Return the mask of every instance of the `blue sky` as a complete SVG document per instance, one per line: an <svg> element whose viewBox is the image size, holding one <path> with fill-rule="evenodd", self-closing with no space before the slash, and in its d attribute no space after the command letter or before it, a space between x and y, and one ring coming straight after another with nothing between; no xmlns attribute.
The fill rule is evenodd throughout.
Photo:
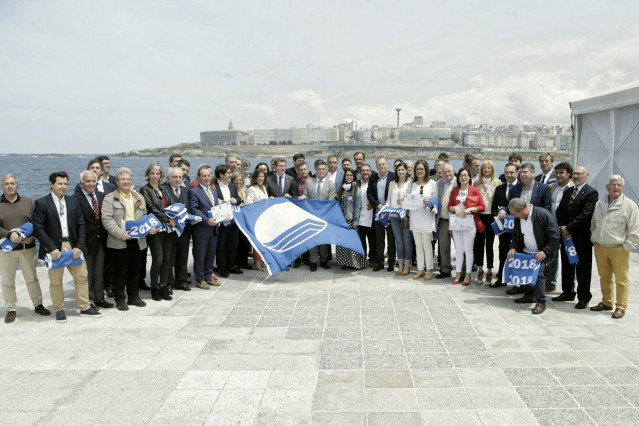
<svg viewBox="0 0 639 426"><path fill-rule="evenodd" d="M230 119L238 129L302 126L312 123L327 126L356 118L363 126L394 124L396 107L402 107L402 122L410 122L414 115L423 115L426 122L443 120L450 124L570 123L568 102L636 81L639 69L636 47L639 43L639 3L627 1L597 2L558 1L550 2L474 1L393 1L141 1L33 1L0 1L0 152L113 152L197 141L201 130L226 128Z"/></svg>

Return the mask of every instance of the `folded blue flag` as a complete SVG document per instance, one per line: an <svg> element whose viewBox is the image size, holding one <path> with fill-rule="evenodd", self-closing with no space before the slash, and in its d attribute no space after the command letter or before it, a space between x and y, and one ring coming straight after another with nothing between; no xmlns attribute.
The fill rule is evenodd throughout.
<svg viewBox="0 0 639 426"><path fill-rule="evenodd" d="M540 265L535 259L536 254L528 254L516 252L513 259L507 259L503 272L502 282L517 285L535 285L538 277Z"/></svg>
<svg viewBox="0 0 639 426"><path fill-rule="evenodd" d="M162 229L162 225L155 215L149 214L140 219L127 221L125 225L125 230L129 231L129 235L133 238L141 238L149 234L152 228Z"/></svg>
<svg viewBox="0 0 639 426"><path fill-rule="evenodd" d="M163 211L176 223L176 227L169 224L164 224L164 230L167 232L176 232L179 238L183 232L187 222L200 222L203 218L189 214L187 209L185 205L181 203L175 203L163 209Z"/></svg>
<svg viewBox="0 0 639 426"><path fill-rule="evenodd" d="M339 202L335 200L315 200L309 199L301 200L278 197L243 206L235 215L235 221L241 232L246 236L265 262L270 275L289 269L288 265L307 250L322 244L335 244L365 254L357 232L346 223Z"/></svg>
<svg viewBox="0 0 639 426"><path fill-rule="evenodd" d="M569 263L571 265L573 265L579 262L579 258L577 254L573 239L571 238L566 238L562 236L562 238L564 245L567 257L568 257Z"/></svg>
<svg viewBox="0 0 639 426"><path fill-rule="evenodd" d="M83 255L82 255L75 259L73 257L74 251L63 251L60 258L56 260L52 260L51 254L46 254L44 260L47 269L57 269L62 267L82 264L83 260Z"/></svg>
<svg viewBox="0 0 639 426"><path fill-rule="evenodd" d="M382 223L385 227L388 226L390 216L391 217L396 217L402 220L406 215L406 211L402 208L393 208L385 205L381 209L376 212L375 216L374 221Z"/></svg>
<svg viewBox="0 0 639 426"><path fill-rule="evenodd" d="M19 227L11 230L10 232L15 232L19 235L21 239L27 238L33 234L33 223L27 222ZM9 252L13 250L20 243L15 243L10 240L10 238L2 238L0 241L0 246L4 252Z"/></svg>
<svg viewBox="0 0 639 426"><path fill-rule="evenodd" d="M512 233L514 229L514 216L510 214L507 214L505 219L501 219L495 218L495 221L491 225L497 236L504 232Z"/></svg>

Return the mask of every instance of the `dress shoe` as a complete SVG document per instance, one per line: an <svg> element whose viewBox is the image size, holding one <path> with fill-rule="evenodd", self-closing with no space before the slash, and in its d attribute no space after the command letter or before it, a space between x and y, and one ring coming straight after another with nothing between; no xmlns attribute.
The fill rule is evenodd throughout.
<svg viewBox="0 0 639 426"><path fill-rule="evenodd" d="M127 304L124 300L120 301L116 301L117 309L121 311L128 311L129 309L128 305Z"/></svg>
<svg viewBox="0 0 639 426"><path fill-rule="evenodd" d="M34 312L42 316L48 316L52 313L41 304L39 304L39 305L35 307Z"/></svg>
<svg viewBox="0 0 639 426"><path fill-rule="evenodd" d="M169 301L173 299L169 293L168 286L165 285L165 286L160 287L160 291L159 291L161 298L161 299Z"/></svg>
<svg viewBox="0 0 639 426"><path fill-rule="evenodd" d="M221 284L217 279L216 275L215 277L214 275L211 280L207 280L206 283L210 286L220 286Z"/></svg>
<svg viewBox="0 0 639 426"><path fill-rule="evenodd" d="M586 301L580 301L575 305L575 309L584 309L588 307L588 302Z"/></svg>
<svg viewBox="0 0 639 426"><path fill-rule="evenodd" d="M116 297L114 295L113 289L112 287L108 287L106 290L106 297L112 298Z"/></svg>
<svg viewBox="0 0 639 426"><path fill-rule="evenodd" d="M236 267L229 269L229 273L238 274L243 274L243 272L240 268Z"/></svg>
<svg viewBox="0 0 639 426"><path fill-rule="evenodd" d="M189 286L184 283L180 283L178 284L177 284L173 287L176 289L184 291L190 291L191 289ZM167 289L168 291L168 288Z"/></svg>
<svg viewBox="0 0 639 426"><path fill-rule="evenodd" d="M135 297L130 297L127 303L129 305L134 305L138 307L145 307L146 305L146 303L137 296L133 296Z"/></svg>
<svg viewBox="0 0 639 426"><path fill-rule="evenodd" d="M545 292L547 293L554 292L556 289L556 287L548 285L547 283L545 287Z"/></svg>
<svg viewBox="0 0 639 426"><path fill-rule="evenodd" d="M322 267L324 269L330 269L330 267L328 263L329 262L320 262L320 267Z"/></svg>
<svg viewBox="0 0 639 426"><path fill-rule="evenodd" d="M317 263L311 263L310 267L310 271L313 272L317 271Z"/></svg>
<svg viewBox="0 0 639 426"><path fill-rule="evenodd" d="M613 313L611 317L614 319L622 319L625 314L625 310L624 310L617 308Z"/></svg>
<svg viewBox="0 0 639 426"><path fill-rule="evenodd" d="M160 301L162 300L162 296L160 295L160 291L158 287L155 287L151 289L151 294L152 300L156 301Z"/></svg>
<svg viewBox="0 0 639 426"><path fill-rule="evenodd" d="M575 297L575 296L573 293L572 295L568 293L562 292L559 296L555 297L552 298L553 301L574 301Z"/></svg>
<svg viewBox="0 0 639 426"><path fill-rule="evenodd" d="M515 303L532 303L536 302L536 298L532 296L529 295L525 295L522 297L514 300Z"/></svg>
<svg viewBox="0 0 639 426"><path fill-rule="evenodd" d="M224 278L228 278L229 277L229 273L226 271L222 270L221 269L218 273L219 276Z"/></svg>
<svg viewBox="0 0 639 426"><path fill-rule="evenodd" d="M449 273L448 273L441 272L434 277L437 279L450 278L452 275Z"/></svg>
<svg viewBox="0 0 639 426"><path fill-rule="evenodd" d="M505 286L507 285L498 281L494 283L489 285L490 288L496 288Z"/></svg>
<svg viewBox="0 0 639 426"><path fill-rule="evenodd" d="M296 258L292 264L293 269L294 268L298 268L300 267L302 262L300 258Z"/></svg>
<svg viewBox="0 0 639 426"><path fill-rule="evenodd" d="M16 312L14 311L7 311L4 322L7 323L12 323L16 321Z"/></svg>
<svg viewBox="0 0 639 426"><path fill-rule="evenodd" d="M467 273L462 283L463 286L468 286L470 284L471 280L471 274Z"/></svg>
<svg viewBox="0 0 639 426"><path fill-rule="evenodd" d="M590 306L590 311L609 311L613 310L613 308L604 304L601 301L598 305L591 307Z"/></svg>
<svg viewBox="0 0 639 426"><path fill-rule="evenodd" d="M536 304L532 311L532 314L539 314L543 313L546 309L546 305L541 303L536 303Z"/></svg>
<svg viewBox="0 0 639 426"><path fill-rule="evenodd" d="M67 321L67 317L63 309L58 311L56 311L56 320L54 320L58 323L66 323Z"/></svg>
<svg viewBox="0 0 639 426"><path fill-rule="evenodd" d="M309 259L303 259L302 262L305 266L309 266L310 268L311 264L311 263Z"/></svg>
<svg viewBox="0 0 639 426"><path fill-rule="evenodd" d="M115 306L111 303L106 301L99 301L101 302L97 302L96 305L97 306L101 308L105 308L107 309L112 308Z"/></svg>
<svg viewBox="0 0 639 426"><path fill-rule="evenodd" d="M210 285L207 282L203 281L201 283L200 281L197 285L198 288L207 290L210 289Z"/></svg>
<svg viewBox="0 0 639 426"><path fill-rule="evenodd" d="M374 272L377 272L382 270L383 268L384 270L383 265L378 265L380 264L376 265L373 269Z"/></svg>
<svg viewBox="0 0 639 426"><path fill-rule="evenodd" d="M393 272L394 270L394 264L389 264L387 268L388 273L389 272Z"/></svg>
<svg viewBox="0 0 639 426"><path fill-rule="evenodd" d="M149 291L153 288L145 283L147 282L143 282L138 285L138 290L142 290Z"/></svg>
<svg viewBox="0 0 639 426"><path fill-rule="evenodd" d="M505 294L513 295L518 294L523 292L523 290L518 286L514 286L507 290L506 290Z"/></svg>

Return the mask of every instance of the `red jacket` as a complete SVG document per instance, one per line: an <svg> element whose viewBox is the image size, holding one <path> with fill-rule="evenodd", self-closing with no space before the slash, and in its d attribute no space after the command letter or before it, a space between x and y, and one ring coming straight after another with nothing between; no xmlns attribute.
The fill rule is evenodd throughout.
<svg viewBox="0 0 639 426"><path fill-rule="evenodd" d="M468 190L468 196L463 204L465 208L477 207L478 212L484 211L485 207L482 196L478 188L469 185ZM452 189L449 199L449 206L448 208L450 212L454 212L454 208L457 204L457 196L461 187L457 186ZM480 232L484 232L485 228L477 213L473 212L473 216L477 230Z"/></svg>

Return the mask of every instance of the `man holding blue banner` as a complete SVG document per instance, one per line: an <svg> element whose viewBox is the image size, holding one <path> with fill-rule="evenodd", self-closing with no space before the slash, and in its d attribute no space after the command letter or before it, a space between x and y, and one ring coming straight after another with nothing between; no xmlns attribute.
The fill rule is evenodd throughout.
<svg viewBox="0 0 639 426"><path fill-rule="evenodd" d="M542 314L546 308L545 285L546 261L557 255L559 244L559 230L555 221L548 210L531 205L519 198L512 198L508 204L508 209L515 218L515 225L512 238L511 247L508 253L508 258L514 258L515 252L521 252L535 255L535 259L539 264L539 272L535 285L525 285L524 296L514 301L518 303L537 303L531 313L536 314Z"/></svg>
<svg viewBox="0 0 639 426"><path fill-rule="evenodd" d="M516 165L512 163L507 163L504 169L504 178L507 182L496 187L492 203L491 211L494 216L497 216L502 208L508 204L509 194L510 191L516 183L517 179L517 169ZM499 242L499 269L496 278L496 282L488 287L495 288L502 287L507 285L502 278L503 270L512 239L512 233L508 232L504 232L498 234Z"/></svg>
<svg viewBox="0 0 639 426"><path fill-rule="evenodd" d="M36 257L35 238L31 235L23 239L19 231L13 231L32 221L32 216L34 205L34 201L28 197L20 196L17 191L18 185L17 179L12 175L8 174L2 177L3 194L0 198L0 238L9 240L16 246L10 251L0 250L0 275L2 279L2 292L6 309L5 323L13 323L16 319L16 306L17 300L15 284L15 278L18 265L20 266L30 297L34 305L36 313L47 317L51 313L42 304L42 294L35 267Z"/></svg>
<svg viewBox="0 0 639 426"><path fill-rule="evenodd" d="M304 198L319 200L334 200L336 193L335 184L327 178L328 169L326 163L322 160L317 160L315 163L316 178L308 180L304 190ZM322 244L309 250L311 264L309 269L313 272L317 270L317 264L318 260L322 268L329 269L328 261L331 248L331 244Z"/></svg>

